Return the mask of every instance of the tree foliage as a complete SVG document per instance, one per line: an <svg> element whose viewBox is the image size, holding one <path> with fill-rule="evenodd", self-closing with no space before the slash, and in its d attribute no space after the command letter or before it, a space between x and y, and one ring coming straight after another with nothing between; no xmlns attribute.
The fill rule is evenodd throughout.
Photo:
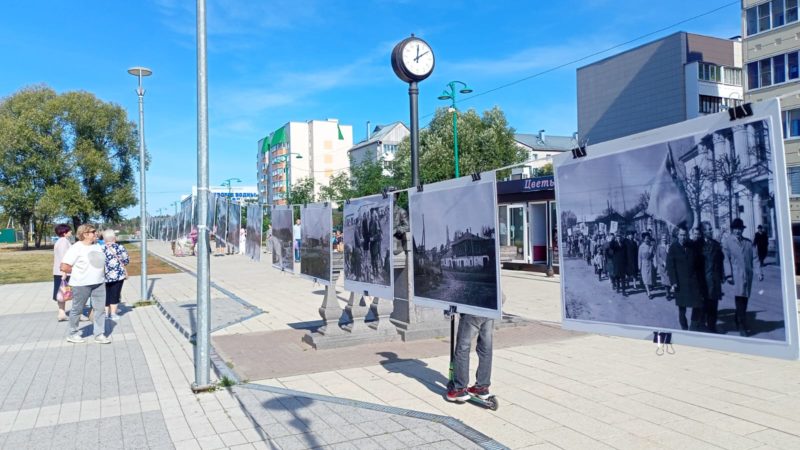
<svg viewBox="0 0 800 450"><path fill-rule="evenodd" d="M70 92L59 94L47 86L33 86L21 90L0 102L0 206L20 224L34 223L36 227L37 247L50 220L63 217L70 218L74 225L96 219L115 221L120 219L122 210L136 203L134 171L138 153L135 125L127 119L126 111L119 106L104 102L87 92Z"/></svg>
<svg viewBox="0 0 800 450"><path fill-rule="evenodd" d="M297 183L293 184L291 190L289 197L289 204L295 205L312 203L315 201L314 182L313 177L305 177L300 179Z"/></svg>
<svg viewBox="0 0 800 450"><path fill-rule="evenodd" d="M475 110L468 110L457 115L459 162L459 171L462 176L473 173L485 171L524 161L526 157L525 151L516 145L514 139L514 129L509 127L504 113L496 106L479 116ZM424 184L455 178L454 158L453 117L445 108L439 108L427 128L421 131L419 136L420 142L420 181ZM393 183L399 188L407 187L411 184L410 161L410 139L405 139L400 145L394 160L390 165L393 175Z"/></svg>

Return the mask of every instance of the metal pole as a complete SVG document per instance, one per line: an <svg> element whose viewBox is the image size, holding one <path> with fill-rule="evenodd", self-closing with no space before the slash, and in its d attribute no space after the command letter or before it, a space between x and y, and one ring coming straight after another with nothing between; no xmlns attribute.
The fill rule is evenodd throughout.
<svg viewBox="0 0 800 450"><path fill-rule="evenodd" d="M206 7L205 0L197 0L197 89L198 103L197 140L198 144L197 157L197 178L199 205L199 224L197 262L197 327L195 351L195 380L191 389L196 392L210 389L209 381L210 373L209 341L210 337L210 266L209 243L207 220L207 213L209 194L208 110L207 87L206 28Z"/></svg>
<svg viewBox="0 0 800 450"><path fill-rule="evenodd" d="M411 155L411 168L412 186L417 186L420 184L419 175L419 141L418 96L419 91L417 82L411 82L409 85L410 111L410 133Z"/></svg>
<svg viewBox="0 0 800 450"><path fill-rule="evenodd" d="M230 213L231 193L231 180L228 180L228 196L226 200L226 215L225 234L226 250L226 254L229 254L230 243L228 242L229 236Z"/></svg>
<svg viewBox="0 0 800 450"><path fill-rule="evenodd" d="M140 297L142 301L148 301L147 274L147 230L146 207L146 164L145 151L144 128L144 120L143 99L145 92L142 86L142 75L140 70L138 77L138 86L137 90L139 111L139 142L140 176L140 226L141 248L142 257L141 258L141 293Z"/></svg>
<svg viewBox="0 0 800 450"><path fill-rule="evenodd" d="M454 143L455 165L455 177L458 178L460 177L459 163L458 142L457 119L457 112L455 108L455 92L453 92L453 123Z"/></svg>

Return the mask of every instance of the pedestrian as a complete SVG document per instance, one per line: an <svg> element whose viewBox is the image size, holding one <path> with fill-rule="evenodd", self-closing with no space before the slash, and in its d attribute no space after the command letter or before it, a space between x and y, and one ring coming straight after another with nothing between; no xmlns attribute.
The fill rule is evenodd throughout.
<svg viewBox="0 0 800 450"><path fill-rule="evenodd" d="M617 292L621 292L623 296L627 297L626 277L628 264L627 263L627 253L622 234L619 233L614 236L614 240L610 243L609 250L612 262L613 271L613 275L615 282Z"/></svg>
<svg viewBox="0 0 800 450"><path fill-rule="evenodd" d="M762 225L757 225L757 231L754 236L753 244L756 248L757 256L761 267L765 267L765 259L767 255L768 249L768 235L763 229Z"/></svg>
<svg viewBox="0 0 800 450"><path fill-rule="evenodd" d="M688 231L684 228L679 228L677 241L670 246L667 256L667 268L675 297L676 304L679 310L679 321L681 329L696 331L699 326L703 305L703 299L700 289L698 275L702 268L699 256L693 244L687 239ZM686 312L691 306L691 325L687 323Z"/></svg>
<svg viewBox="0 0 800 450"><path fill-rule="evenodd" d="M107 344L111 342L110 338L105 335L105 256L102 248L96 244L96 228L88 224L84 224L78 227L76 235L77 242L69 248L61 263L61 270L70 276L70 285L73 291L73 303L69 318L69 334L66 341L73 343L81 343L86 341L81 336L79 329L79 319L87 302L91 297L94 314L93 331L96 343Z"/></svg>
<svg viewBox="0 0 800 450"><path fill-rule="evenodd" d="M654 284L654 261L655 249L652 243L651 236L647 233L643 233L644 242L638 247L638 268L641 275L642 282L644 286L649 299L653 300L652 288Z"/></svg>
<svg viewBox="0 0 800 450"><path fill-rule="evenodd" d="M720 243L713 239L713 228L710 222L704 221L701 225L698 247L702 258L702 272L700 278L704 304L703 313L706 330L712 333L717 333L718 304L722 296L722 283L724 279L724 257Z"/></svg>
<svg viewBox="0 0 800 450"><path fill-rule="evenodd" d="M300 256L301 234L301 219L296 219L295 225L293 227L294 254L295 261L298 262L300 261Z"/></svg>
<svg viewBox="0 0 800 450"><path fill-rule="evenodd" d="M64 223L56 225L55 230L58 239L54 245L53 280L53 300L57 302L58 310L57 320L60 322L67 320L66 307L66 302L57 299L59 289L61 285L62 279L68 284L70 277L61 270L61 264L64 256L71 246L69 238L72 236L72 231L70 226Z"/></svg>
<svg viewBox="0 0 800 450"><path fill-rule="evenodd" d="M113 321L118 322L119 318L117 312L121 297L121 293L123 284L128 275L126 267L130 262L128 253L124 247L116 242L116 235L114 231L109 229L103 232L103 236L105 243L103 249L105 256L105 272L106 294L105 304L108 316Z"/></svg>
<svg viewBox="0 0 800 450"><path fill-rule="evenodd" d="M452 402L464 402L470 398L470 394L486 399L490 396L489 389L491 381L494 321L493 319L466 314L460 314L454 353L453 379L448 383L448 391L445 399ZM476 381L474 385L469 387L469 369L471 345L471 341L477 333L477 340L476 350L478 357L478 365L476 373Z"/></svg>
<svg viewBox="0 0 800 450"><path fill-rule="evenodd" d="M626 264L625 277L626 288L629 281L632 282L634 290L636 287L639 273L638 272L638 249L639 245L636 240L636 233L632 230L627 230L626 237L623 242L624 244Z"/></svg>
<svg viewBox="0 0 800 450"><path fill-rule="evenodd" d="M735 305L735 323L740 336L747 337L749 332L747 325L747 310L748 300L751 292L753 275L753 253L751 241L743 236L745 226L741 218L735 218L731 223L731 233L722 244L722 248L726 261L725 266L727 282L733 286Z"/></svg>
<svg viewBox="0 0 800 450"><path fill-rule="evenodd" d="M669 278L669 275L666 266L668 250L669 250L669 239L667 234L662 234L660 242L656 249L654 260L657 272L662 286L664 287L666 299L670 301L672 297L671 286L672 284Z"/></svg>
<svg viewBox="0 0 800 450"><path fill-rule="evenodd" d="M602 253L602 247L598 246L595 251L595 256L593 257L593 261L595 269L595 273L598 277L598 281L602 281L602 275L604 268L604 259Z"/></svg>
<svg viewBox="0 0 800 450"><path fill-rule="evenodd" d="M189 237L191 242L191 252L192 256L196 256L196 246L198 239L198 230L196 226L193 226L190 233Z"/></svg>
<svg viewBox="0 0 800 450"><path fill-rule="evenodd" d="M245 254L246 244L246 227L242 226L240 229L239 236L239 254Z"/></svg>

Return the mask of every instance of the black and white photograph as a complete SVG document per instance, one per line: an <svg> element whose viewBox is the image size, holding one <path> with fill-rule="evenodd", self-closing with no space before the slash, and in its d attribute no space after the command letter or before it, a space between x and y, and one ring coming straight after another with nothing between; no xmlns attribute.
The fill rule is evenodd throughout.
<svg viewBox="0 0 800 450"><path fill-rule="evenodd" d="M283 271L294 272L293 239L292 218L294 209L290 206L273 206L271 215L272 225L272 232L271 241L273 250L272 253L272 266Z"/></svg>
<svg viewBox="0 0 800 450"><path fill-rule="evenodd" d="M409 194L409 205L413 246L413 274L414 300L421 305L446 309L456 305L457 311L485 317L500 318L501 314L497 225L497 197L494 171L481 174L480 180L474 181L470 178L462 178L423 186L423 191L411 190Z"/></svg>
<svg viewBox="0 0 800 450"><path fill-rule="evenodd" d="M260 261L262 244L263 206L256 204L246 206L247 215L246 224L246 245L245 252L248 257L255 261Z"/></svg>
<svg viewBox="0 0 800 450"><path fill-rule="evenodd" d="M300 267L300 275L323 285L329 285L331 280L332 254L331 240L332 226L332 209L329 203L317 203L300 206L301 218Z"/></svg>
<svg viewBox="0 0 800 450"><path fill-rule="evenodd" d="M393 282L392 239L392 196L375 195L351 200L344 205L344 289L359 293L367 291L368 295L391 299L394 297Z"/></svg>
<svg viewBox="0 0 800 450"><path fill-rule="evenodd" d="M228 251L234 254L239 254L241 221L241 205L237 202L231 200L228 204L228 213L227 211L228 220L226 230L226 238L228 245Z"/></svg>
<svg viewBox="0 0 800 450"><path fill-rule="evenodd" d="M587 148L588 157L577 160L564 157L556 161L556 172L563 309L564 320L643 327L649 330L677 330L702 339L734 338L755 341L797 342L797 336L787 339L788 332L796 333L795 293L789 229L785 176L777 188L775 173L785 173L782 145L776 106L771 110L759 105L762 115L730 122L726 113L666 127L645 145L632 145L635 139L624 139ZM787 328L787 319L795 322Z"/></svg>
<svg viewBox="0 0 800 450"><path fill-rule="evenodd" d="M214 227L211 228L218 246L221 243L227 243L227 230L228 216L227 218L228 210L227 198L217 195L216 197L215 216Z"/></svg>

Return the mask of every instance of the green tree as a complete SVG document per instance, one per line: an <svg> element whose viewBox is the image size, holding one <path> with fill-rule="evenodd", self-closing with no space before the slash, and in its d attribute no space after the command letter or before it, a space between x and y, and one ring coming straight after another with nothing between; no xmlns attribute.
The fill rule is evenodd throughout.
<svg viewBox="0 0 800 450"><path fill-rule="evenodd" d="M304 177L294 184L292 186L289 198L289 204L295 205L299 205L311 203L315 202L314 181L313 177Z"/></svg>
<svg viewBox="0 0 800 450"><path fill-rule="evenodd" d="M459 170L461 175L485 171L524 161L527 155L514 141L514 129L509 127L504 113L496 106L479 116L475 110L469 110L458 115ZM452 114L445 108L438 108L429 126L420 132L420 181L424 184L450 179L455 177L453 147L453 135ZM406 138L400 145L394 159L390 166L393 175L392 181L399 188L408 187L411 181L410 166L410 141Z"/></svg>
<svg viewBox="0 0 800 450"><path fill-rule="evenodd" d="M0 102L0 206L24 228L27 237L27 224L35 223L38 247L51 220L60 217L70 217L74 226L98 218L108 222L119 220L123 209L135 204L133 173L137 152L136 128L120 106L103 102L88 92L69 92L59 95L47 86L33 86L21 90Z"/></svg>

